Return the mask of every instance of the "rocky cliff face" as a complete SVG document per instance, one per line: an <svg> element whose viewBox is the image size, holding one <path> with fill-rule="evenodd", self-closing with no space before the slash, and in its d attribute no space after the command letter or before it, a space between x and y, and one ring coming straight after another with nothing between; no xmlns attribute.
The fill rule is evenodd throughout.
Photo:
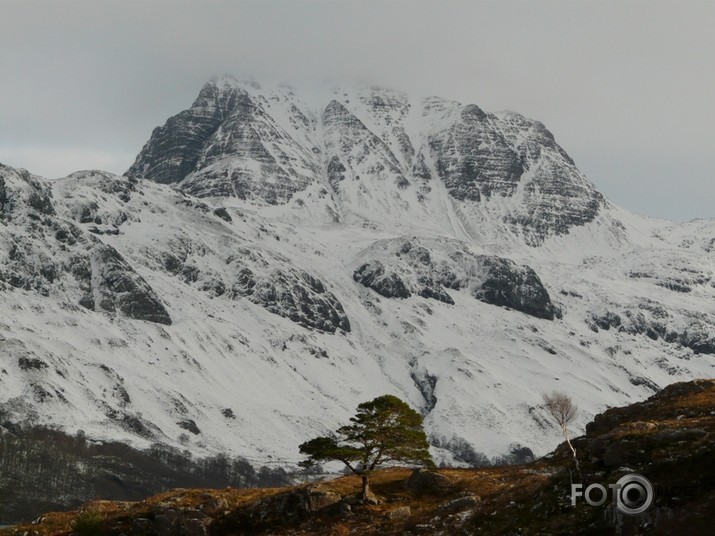
<svg viewBox="0 0 715 536"><path fill-rule="evenodd" d="M477 107L433 98L413 102L404 94L380 88L335 89L320 108L305 105L291 88L272 89L224 78L207 83L192 107L169 119L165 125L156 129L127 174L164 183L178 183L181 189L196 196L232 198L259 204L288 205L302 213L311 192L305 190L312 184L322 193L326 213L372 219L376 213L388 219L420 214L444 224L439 206L445 203L433 189L437 180L445 186L449 201L470 212L491 213L488 224L505 225L530 245L539 245L549 236L568 234L570 229L592 221L604 205L603 198L578 170L544 125L513 113L489 114ZM514 199L506 209L497 201L500 197Z"/></svg>
<svg viewBox="0 0 715 536"><path fill-rule="evenodd" d="M429 146L435 161L436 169L453 197L460 200L481 201L483 196L488 198L494 195L506 197L514 194L525 170L519 156L506 142L503 136L491 125L487 114L474 104L462 108L457 121L447 129L430 137Z"/></svg>
<svg viewBox="0 0 715 536"><path fill-rule="evenodd" d="M131 177L149 178L161 183L181 183L182 190L201 197L236 197L240 199L256 198L270 204L283 204L290 200L294 193L302 190L320 174L319 150L311 140L316 121L305 115L299 107L300 103L289 89L283 89L271 96L256 95L227 79L218 79L205 85L192 107L170 118L164 126L157 128L127 173Z"/></svg>

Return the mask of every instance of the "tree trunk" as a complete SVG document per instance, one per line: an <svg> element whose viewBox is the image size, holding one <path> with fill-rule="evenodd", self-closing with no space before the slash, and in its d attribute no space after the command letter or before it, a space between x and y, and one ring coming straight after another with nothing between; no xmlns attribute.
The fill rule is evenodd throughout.
<svg viewBox="0 0 715 536"><path fill-rule="evenodd" d="M569 447L572 453L574 460L576 469L580 477L581 475L582 477L579 464L577 457L576 451L575 449L571 443L566 430L564 430L564 436Z"/></svg>
<svg viewBox="0 0 715 536"><path fill-rule="evenodd" d="M363 502L367 503L368 499L368 495L370 494L369 479L369 475L365 474L361 474L362 484L362 488L361 497L363 501Z"/></svg>

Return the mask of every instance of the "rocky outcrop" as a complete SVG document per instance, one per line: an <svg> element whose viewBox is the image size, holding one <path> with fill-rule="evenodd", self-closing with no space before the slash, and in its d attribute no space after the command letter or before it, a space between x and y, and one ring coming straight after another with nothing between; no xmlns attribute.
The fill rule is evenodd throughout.
<svg viewBox="0 0 715 536"><path fill-rule="evenodd" d="M241 534L256 534L261 533L270 527L281 526L289 526L309 518L318 513L337 513L343 504L341 495L333 491L316 486L296 488L276 494L272 494L249 504L244 507L240 507L224 513L214 526L217 534L225 534L235 531L235 527L241 527Z"/></svg>
<svg viewBox="0 0 715 536"><path fill-rule="evenodd" d="M495 256L472 254L464 243L454 240L437 240L401 238L377 242L360 255L369 260L358 265L353 274L354 281L389 298L407 298L415 294L424 298L437 300L449 304L454 304L454 300L447 290L454 291L467 290L475 299L493 305L508 307L539 318L553 319L557 311L537 274L528 266L520 266L510 260Z"/></svg>
<svg viewBox="0 0 715 536"><path fill-rule="evenodd" d="M591 222L605 204L604 198L576 167L574 161L555 141L553 134L541 123L512 112L503 112L492 116L496 128L518 157L523 167L532 177L523 185L523 203L511 213L505 216L505 220L525 233L525 240L531 245L540 245L547 236L567 234L571 228Z"/></svg>
<svg viewBox="0 0 715 536"><path fill-rule="evenodd" d="M458 120L448 129L429 138L429 147L438 173L452 196L461 201L480 202L484 196L512 196L525 169L518 155L506 142L503 137L491 124L489 116L476 105L468 105L462 109Z"/></svg>
<svg viewBox="0 0 715 536"><path fill-rule="evenodd" d="M644 300L635 307L624 308L620 314L613 311L592 312L586 322L592 331L597 333L601 330L607 331L611 329L635 335L643 335L654 341L660 340L673 345L689 348L696 354L715 354L715 333L707 315L700 313L688 313L680 322L680 327L673 322L673 315L663 306L650 300Z"/></svg>
<svg viewBox="0 0 715 536"><path fill-rule="evenodd" d="M518 266L513 261L497 257L480 257L481 265L486 271L485 276L480 284L473 286L471 292L473 296L483 302L495 305L509 307L530 315L551 320L555 317L556 308L552 305L549 295L534 270L528 266Z"/></svg>
<svg viewBox="0 0 715 536"><path fill-rule="evenodd" d="M225 246L233 253L222 255L182 233L166 242L163 248L143 251L154 268L172 275L183 283L215 298L234 300L246 299L272 313L290 320L306 328L332 333L338 330L350 332L350 323L341 303L320 279L308 272L293 265L286 258L257 247L252 247L227 239ZM220 269L216 269L216 264L207 258L219 261Z"/></svg>
<svg viewBox="0 0 715 536"><path fill-rule="evenodd" d="M434 495L445 495L452 491L455 483L451 478L437 472L431 470L418 468L414 470L406 482L407 489L413 493L419 495L425 494Z"/></svg>
<svg viewBox="0 0 715 536"><path fill-rule="evenodd" d="M406 287L401 278L395 273L385 273L385 266L379 261L370 261L357 268L353 274L353 279L364 286L373 289L381 295L388 298L406 298L412 295Z"/></svg>
<svg viewBox="0 0 715 536"><path fill-rule="evenodd" d="M223 87L219 84L209 82L202 89L191 107L168 119L164 126L155 128L150 138L126 174L131 177L146 178L162 183L178 183L194 170L205 146L218 129L225 117L229 115L238 104L240 99L245 99L247 95L231 87Z"/></svg>
<svg viewBox="0 0 715 536"><path fill-rule="evenodd" d="M386 212L401 211L400 201L404 197L400 194L411 186L410 180L405 176L403 164L385 138L379 136L342 103L333 99L326 107L322 114L326 155L329 160L327 172L329 182L341 203L352 212L364 213L367 205L375 205L369 208L383 207ZM408 140L403 138L403 144L409 144ZM380 106L377 102L368 105ZM406 145L403 149L410 152ZM400 153L400 157L405 158L404 154Z"/></svg>
<svg viewBox="0 0 715 536"><path fill-rule="evenodd" d="M201 197L216 196L258 200L271 204L283 204L290 200L295 192L302 190L319 175L320 164L314 151L315 145L309 141L314 126L311 119L306 116L291 90L285 88L274 98L281 103L268 102L252 84L240 83L230 78L218 78L206 84L190 108L170 118L165 125L156 129L126 174L132 177L145 178L164 183L179 183L182 190ZM281 118L284 114L292 124L289 129L278 117L271 114L277 106L282 107Z"/></svg>
<svg viewBox="0 0 715 536"><path fill-rule="evenodd" d="M87 295L82 304L89 309L99 309L109 312L119 311L131 318L164 324L172 324L171 319L166 309L152 289L142 277L138 275L116 250L109 246L102 244L97 244L90 250L89 257L91 273L90 279L91 293Z"/></svg>
<svg viewBox="0 0 715 536"><path fill-rule="evenodd" d="M350 323L340 302L325 286L322 281L305 271L287 265L263 252L242 249L239 254L228 258L226 262L232 275L226 282L226 295L230 298L245 298L274 314L287 318L304 327L332 333L340 329L346 332L350 332Z"/></svg>
<svg viewBox="0 0 715 536"><path fill-rule="evenodd" d="M67 295L77 303L88 309L112 313L119 312L130 318L171 325L171 319L166 309L152 288L113 247L103 243L73 223L57 216L50 187L38 178L20 170L3 167L0 171L3 175L7 194L12 201L12 209L4 214L8 219L0 235L5 257L0 270L0 284L48 296L54 292ZM130 195L133 186L125 180L116 180L103 176L104 191L122 197ZM78 223L93 223L98 216L93 215L91 219L78 218ZM71 209L91 206L81 202L72 205ZM96 211L97 205L91 205Z"/></svg>

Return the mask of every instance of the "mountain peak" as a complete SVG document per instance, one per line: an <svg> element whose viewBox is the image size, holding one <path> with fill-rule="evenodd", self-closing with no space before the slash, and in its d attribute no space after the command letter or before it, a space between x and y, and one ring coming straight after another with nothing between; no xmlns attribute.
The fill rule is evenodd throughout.
<svg viewBox="0 0 715 536"><path fill-rule="evenodd" d="M291 220L302 218L331 222L337 213L374 221L389 219L398 224L428 222L432 228L449 228L453 223L441 207L452 204L466 219L463 229L501 229L533 246L594 220L602 206L602 196L585 177L543 124L512 112L488 113L475 104L464 105L435 97L413 102L406 93L368 84L334 87L320 107L301 98L299 91L289 87L270 88L253 80L243 81L226 74L208 81L192 106L169 119L165 125L156 129L127 174L159 182L176 183L178 188L203 197L229 197L248 205L285 207L283 213ZM329 178L339 166L346 168L338 180ZM323 188L326 194L317 199L309 192ZM442 183L449 197L442 199L443 191L435 181Z"/></svg>

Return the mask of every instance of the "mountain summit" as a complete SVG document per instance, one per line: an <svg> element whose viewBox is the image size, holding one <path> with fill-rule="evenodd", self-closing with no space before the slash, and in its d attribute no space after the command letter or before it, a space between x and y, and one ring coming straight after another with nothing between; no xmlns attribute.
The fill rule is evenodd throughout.
<svg viewBox="0 0 715 536"><path fill-rule="evenodd" d="M181 191L201 197L234 198L253 206L274 205L303 221L364 221L423 223L428 220L438 229L449 229L453 222L445 212L448 205L465 212L471 226L487 225L521 235L528 244L539 245L546 237L567 234L571 228L592 222L606 205L604 198L582 174L544 125L512 112L488 114L474 104L466 105L438 98L411 100L406 94L377 87L338 88L330 91L321 107L306 104L297 90L284 86L265 88L255 82L247 83L224 77L207 82L191 107L172 117L155 131L126 175L176 185Z"/></svg>

